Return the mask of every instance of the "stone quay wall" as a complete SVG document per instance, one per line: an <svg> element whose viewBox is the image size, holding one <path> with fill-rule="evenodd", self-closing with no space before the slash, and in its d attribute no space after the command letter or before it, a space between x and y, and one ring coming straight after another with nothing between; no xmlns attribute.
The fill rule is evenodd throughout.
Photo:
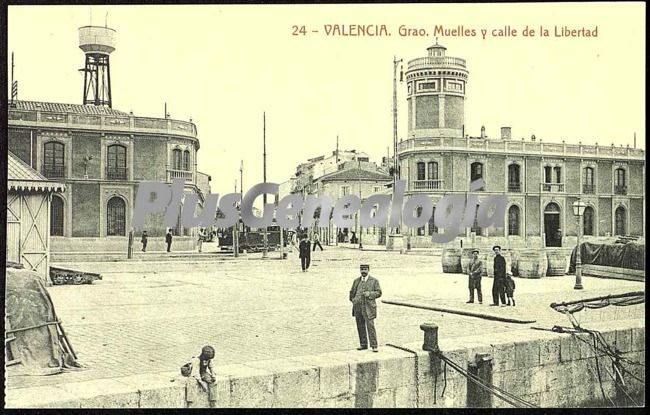
<svg viewBox="0 0 650 415"><path fill-rule="evenodd" d="M200 389L194 380L180 376L180 372L140 375L50 386L7 390L6 407L18 408L31 407L83 408L98 407L343 407L409 407L466 407L470 406L511 407L495 396L477 391L473 384L432 353L422 350L422 342L401 345L415 353L385 345L380 346L380 353L355 350L229 365L214 365L217 378L212 390L213 402L209 402L208 394ZM619 403L622 392L608 374L612 372L611 360L601 354L596 355L588 344L578 339L591 341L589 334L574 335L527 329L510 332L449 339L444 339L444 328L440 328L438 346L443 355L463 368L471 370L477 356L486 356L487 365L476 373L490 383L534 404L544 407L564 407L608 405L603 397L597 371L600 366L603 392ZM628 359L645 364L645 319L590 322L587 328L600 331L609 345L616 348ZM644 386L625 372L622 377L634 397L641 398L644 405ZM644 379L644 366L625 365L636 376Z"/></svg>

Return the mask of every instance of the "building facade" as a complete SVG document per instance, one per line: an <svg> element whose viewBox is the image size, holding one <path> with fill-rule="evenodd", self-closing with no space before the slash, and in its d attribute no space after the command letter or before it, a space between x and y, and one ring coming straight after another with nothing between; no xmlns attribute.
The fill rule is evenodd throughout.
<svg viewBox="0 0 650 415"><path fill-rule="evenodd" d="M464 102L468 74L464 59L445 56L446 48L437 44L428 48L428 56L409 61L406 73L408 116L408 138L398 143L399 177L407 182L406 195L425 194L431 197L435 206L445 194L468 194L470 182L480 178L485 181L485 186L477 192L479 204L488 196L506 194L508 199L503 228L480 229L477 224L460 232L458 236L503 237L507 243L527 241L553 247L574 243L578 225L572 211L572 204L579 199L588 204L584 215L583 234L586 238L616 235L645 235L645 151L637 148L566 143L543 141L532 136L530 140L515 140L509 127L502 127L500 139L487 138L483 127L479 137L465 135L464 120ZM432 219L420 229L404 229L414 247L432 245L429 234L438 231Z"/></svg>
<svg viewBox="0 0 650 415"><path fill-rule="evenodd" d="M124 242L132 226L133 206L140 181L163 181L169 183L175 178L185 178L185 191L199 193L199 201L209 188L209 176L197 172L196 157L199 147L196 126L191 122L162 118L140 117L104 106L67 104L27 101L14 101L14 105L8 109L8 149L25 163L48 179L65 183L65 191L52 197L50 227L53 251L86 251L89 238L93 241L93 250L120 251L124 249ZM137 236L144 229L152 237L163 237L166 231L161 214L147 215L144 228L134 230ZM195 231L178 225L172 230L179 238L176 242L182 246L184 241L193 244Z"/></svg>

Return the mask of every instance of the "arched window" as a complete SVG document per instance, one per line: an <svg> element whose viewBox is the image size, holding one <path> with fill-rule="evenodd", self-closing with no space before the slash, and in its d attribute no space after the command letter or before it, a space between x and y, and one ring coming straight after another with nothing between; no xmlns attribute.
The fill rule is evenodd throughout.
<svg viewBox="0 0 650 415"><path fill-rule="evenodd" d="M508 235L520 235L520 208L516 205L512 205L508 211Z"/></svg>
<svg viewBox="0 0 650 415"><path fill-rule="evenodd" d="M615 171L615 176L614 193L617 194L623 195L627 194L626 179L626 173L625 169L621 168L617 168Z"/></svg>
<svg viewBox="0 0 650 415"><path fill-rule="evenodd" d="M624 207L620 206L615 210L615 235L626 235L626 211Z"/></svg>
<svg viewBox="0 0 650 415"><path fill-rule="evenodd" d="M64 236L64 203L61 197L57 196L53 196L51 201L50 212L50 236Z"/></svg>
<svg viewBox="0 0 650 415"><path fill-rule="evenodd" d="M124 200L116 196L109 199L107 206L107 236L126 236L126 206Z"/></svg>
<svg viewBox="0 0 650 415"><path fill-rule="evenodd" d="M110 180L125 180L127 179L126 147L119 145L110 145L107 149L106 178Z"/></svg>
<svg viewBox="0 0 650 415"><path fill-rule="evenodd" d="M183 153L183 170L188 171L190 171L191 170L190 165L190 154L189 150L185 150Z"/></svg>
<svg viewBox="0 0 650 415"><path fill-rule="evenodd" d="M517 164L510 164L508 167L508 192L521 192L520 166Z"/></svg>
<svg viewBox="0 0 650 415"><path fill-rule="evenodd" d="M594 235L594 211L592 207L588 206L585 209L583 216L583 235Z"/></svg>
<svg viewBox="0 0 650 415"><path fill-rule="evenodd" d="M583 186L583 193L589 194L593 194L595 192L594 185L594 169L591 167L587 167L584 169Z"/></svg>
<svg viewBox="0 0 650 415"><path fill-rule="evenodd" d="M49 178L65 178L65 160L64 153L65 145L59 142L52 141L44 144L43 175Z"/></svg>
<svg viewBox="0 0 650 415"><path fill-rule="evenodd" d="M179 149L174 149L172 152L172 169L177 170L182 170L183 165L182 167L183 162L182 157L183 159L182 151Z"/></svg>

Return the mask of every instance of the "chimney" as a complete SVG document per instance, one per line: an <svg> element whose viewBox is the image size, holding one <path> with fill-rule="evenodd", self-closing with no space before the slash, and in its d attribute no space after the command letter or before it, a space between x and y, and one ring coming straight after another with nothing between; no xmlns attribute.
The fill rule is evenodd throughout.
<svg viewBox="0 0 650 415"><path fill-rule="evenodd" d="M483 139L487 138L486 137L485 132L485 128L483 125L481 128L480 138Z"/></svg>
<svg viewBox="0 0 650 415"><path fill-rule="evenodd" d="M501 139L504 140L510 140L511 138L511 127L501 127Z"/></svg>

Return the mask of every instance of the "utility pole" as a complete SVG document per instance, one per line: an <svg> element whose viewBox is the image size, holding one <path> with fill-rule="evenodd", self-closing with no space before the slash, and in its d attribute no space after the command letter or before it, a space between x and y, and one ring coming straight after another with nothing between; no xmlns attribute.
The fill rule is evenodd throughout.
<svg viewBox="0 0 650 415"><path fill-rule="evenodd" d="M359 250L363 250L362 239L362 232L361 219L360 215L361 209L357 212L359 224L358 228L359 232ZM361 202L361 205L363 205L362 193L361 188L362 184L361 179L361 172L362 174L361 165L361 161L358 161L359 171L358 181L359 189L359 198Z"/></svg>
<svg viewBox="0 0 650 415"><path fill-rule="evenodd" d="M241 160L240 163L240 204L243 203L243 160ZM242 233L244 236L244 240L246 240L246 232L245 225L242 224ZM239 223L238 225L238 230L239 228Z"/></svg>
<svg viewBox="0 0 650 415"><path fill-rule="evenodd" d="M397 120L397 66L402 62L402 58L398 60L394 55L393 64L393 140L393 195L395 195L396 184L398 179L398 157L397 152L398 146L397 135L398 137ZM391 228L391 234L388 238L392 238L392 244L394 248L397 243L400 249L400 254L404 253L404 245L401 233L402 223L402 206L400 206L400 222L396 233L394 228Z"/></svg>
<svg viewBox="0 0 650 415"><path fill-rule="evenodd" d="M265 184L267 180L266 175L266 132L265 111L263 114L263 181ZM267 228L265 225L263 235L263 251L262 258L267 258L268 254L268 241ZM265 208L267 201L267 195L265 192L263 195L263 205L264 203L263 209Z"/></svg>
<svg viewBox="0 0 650 415"><path fill-rule="evenodd" d="M236 223L233 225L232 230L233 245L234 257L239 257L238 236L239 218L237 218ZM237 182L235 179L235 193L237 193Z"/></svg>

